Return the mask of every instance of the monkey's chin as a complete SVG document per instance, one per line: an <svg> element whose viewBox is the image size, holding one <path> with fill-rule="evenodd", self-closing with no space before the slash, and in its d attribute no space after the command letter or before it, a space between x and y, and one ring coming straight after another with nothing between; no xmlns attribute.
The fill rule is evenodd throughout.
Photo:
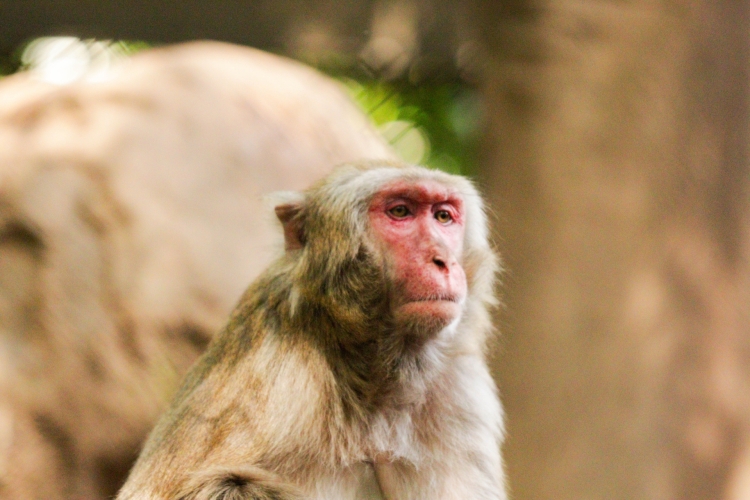
<svg viewBox="0 0 750 500"><path fill-rule="evenodd" d="M407 333L421 337L434 335L447 326L453 321L461 315L461 304L455 301L447 300L424 300L408 302L400 306L395 313L396 324L407 330Z"/></svg>

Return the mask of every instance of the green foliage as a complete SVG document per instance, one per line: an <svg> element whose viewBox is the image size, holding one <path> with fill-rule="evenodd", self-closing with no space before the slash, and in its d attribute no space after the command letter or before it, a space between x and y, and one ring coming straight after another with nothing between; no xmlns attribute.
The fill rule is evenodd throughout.
<svg viewBox="0 0 750 500"><path fill-rule="evenodd" d="M416 85L403 82L387 82L341 78L352 96L379 129L386 132L390 123L404 122L421 135L427 144L423 157L415 160L434 168L439 168L450 172L470 175L475 172L477 159L476 154L482 117L482 108L478 92L463 83L457 82ZM399 142L410 130L403 130L394 136L384 133L398 151Z"/></svg>
<svg viewBox="0 0 750 500"><path fill-rule="evenodd" d="M147 49L151 48L153 46L149 43L144 41L130 40L116 40L111 43L111 46L114 47L123 54L128 56Z"/></svg>

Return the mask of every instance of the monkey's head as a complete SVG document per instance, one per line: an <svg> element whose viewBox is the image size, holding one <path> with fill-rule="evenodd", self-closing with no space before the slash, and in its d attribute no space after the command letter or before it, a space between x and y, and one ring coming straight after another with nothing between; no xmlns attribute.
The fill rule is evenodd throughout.
<svg viewBox="0 0 750 500"><path fill-rule="evenodd" d="M324 309L340 324L351 330L354 340L365 340L378 332L369 325L386 323L400 332L426 338L461 320L472 302L491 302L496 260L487 242L487 230L481 200L471 183L464 178L419 167L378 162L343 166L294 201L276 207L276 212L284 227L287 256L293 263L293 299Z"/></svg>

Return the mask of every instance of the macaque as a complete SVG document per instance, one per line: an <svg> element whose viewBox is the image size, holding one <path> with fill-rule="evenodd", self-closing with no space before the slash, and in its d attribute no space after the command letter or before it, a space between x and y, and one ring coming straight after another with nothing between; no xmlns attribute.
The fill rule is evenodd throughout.
<svg viewBox="0 0 750 500"><path fill-rule="evenodd" d="M489 245L481 198L467 179L419 167L383 162L364 162L345 165L299 196L290 195L274 209L283 227L285 251L247 290L226 325L188 375L170 408L154 429L117 500L151 499L176 500L302 499L333 500L372 498L423 500L506 499L499 447L503 433L501 408L482 353L491 327L488 310L495 303L494 282L498 263Z"/></svg>
<svg viewBox="0 0 750 500"><path fill-rule="evenodd" d="M280 242L273 217L265 217L265 195L271 191L303 189L329 172L332 165L361 158L394 158L393 152L336 82L301 64L256 50L210 41L145 51L133 57L107 80L54 86L23 72L0 80L0 499L89 500L112 498L122 485L149 431L171 400L182 378L218 330L247 285L267 266Z"/></svg>

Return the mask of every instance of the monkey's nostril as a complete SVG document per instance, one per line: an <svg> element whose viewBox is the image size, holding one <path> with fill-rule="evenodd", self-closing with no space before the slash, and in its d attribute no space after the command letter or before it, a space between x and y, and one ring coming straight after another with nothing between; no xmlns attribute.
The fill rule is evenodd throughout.
<svg viewBox="0 0 750 500"><path fill-rule="evenodd" d="M447 267L445 261L439 258L433 258L433 262L441 269L445 269Z"/></svg>

